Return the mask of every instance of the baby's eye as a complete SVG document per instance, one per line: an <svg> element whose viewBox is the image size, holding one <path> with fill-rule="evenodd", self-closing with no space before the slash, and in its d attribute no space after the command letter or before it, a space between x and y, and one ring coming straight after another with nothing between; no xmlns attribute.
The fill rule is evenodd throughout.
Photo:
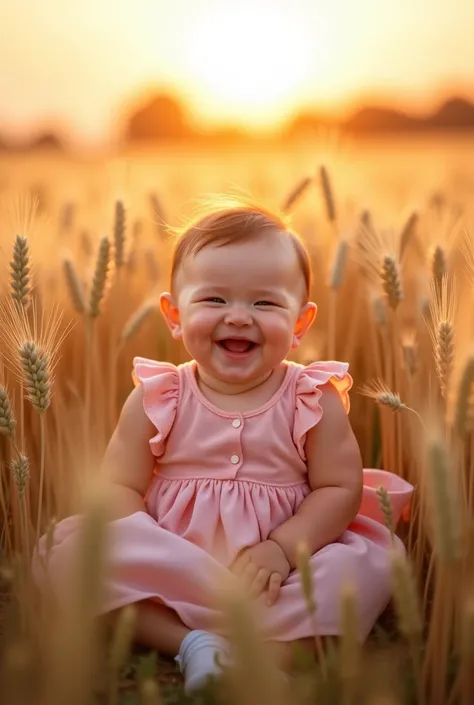
<svg viewBox="0 0 474 705"><path fill-rule="evenodd" d="M275 306L279 305L274 302L263 300L264 301L259 301L254 304L257 306Z"/></svg>
<svg viewBox="0 0 474 705"><path fill-rule="evenodd" d="M225 303L225 302L222 298L218 297L208 297L204 299L203 300L203 301L212 303L216 303L221 304Z"/></svg>

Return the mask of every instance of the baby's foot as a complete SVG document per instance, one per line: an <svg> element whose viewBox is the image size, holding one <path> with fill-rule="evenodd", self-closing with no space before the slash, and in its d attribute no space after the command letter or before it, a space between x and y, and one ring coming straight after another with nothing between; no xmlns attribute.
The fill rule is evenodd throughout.
<svg viewBox="0 0 474 705"><path fill-rule="evenodd" d="M199 630L194 630L187 634L182 643L176 660L185 679L185 690L187 694L205 685L209 676L218 676L223 672L220 666L216 661L216 655L220 664L229 663L230 649L228 642L223 638L210 632Z"/></svg>

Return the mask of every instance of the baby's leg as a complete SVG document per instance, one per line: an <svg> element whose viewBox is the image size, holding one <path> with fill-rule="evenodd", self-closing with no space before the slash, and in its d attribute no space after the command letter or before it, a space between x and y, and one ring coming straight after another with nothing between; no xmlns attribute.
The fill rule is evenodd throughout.
<svg viewBox="0 0 474 705"><path fill-rule="evenodd" d="M184 625L176 613L162 604L159 604L151 600L146 600L136 604L137 610L137 615L135 635L135 640L145 646L155 649L161 653L173 657L177 656L182 642L191 630Z"/></svg>
<svg viewBox="0 0 474 705"><path fill-rule="evenodd" d="M135 634L135 640L143 645L153 648L163 654L176 657L181 670L184 675L186 691L189 692L204 685L209 676L218 676L222 670L216 663L216 656L220 657L220 662L225 662L229 656L229 646L223 638L214 633L201 630L191 630L183 624L179 617L175 612L164 605L150 600L135 603L138 611Z"/></svg>

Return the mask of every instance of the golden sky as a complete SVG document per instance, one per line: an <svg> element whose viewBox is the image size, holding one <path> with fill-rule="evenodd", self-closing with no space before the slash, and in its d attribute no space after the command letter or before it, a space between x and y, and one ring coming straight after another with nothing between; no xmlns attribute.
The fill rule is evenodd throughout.
<svg viewBox="0 0 474 705"><path fill-rule="evenodd" d="M35 126L60 121L80 140L99 141L110 132L123 101L150 87L171 89L187 100L194 120L206 124L233 122L254 128L274 128L298 108L307 106L347 109L356 98L375 96L424 110L451 89L474 95L474 0L0 0L0 131L22 134Z"/></svg>

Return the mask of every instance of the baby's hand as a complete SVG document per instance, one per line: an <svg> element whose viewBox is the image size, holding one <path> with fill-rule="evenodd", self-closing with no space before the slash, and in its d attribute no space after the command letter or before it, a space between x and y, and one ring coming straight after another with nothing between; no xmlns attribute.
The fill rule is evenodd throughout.
<svg viewBox="0 0 474 705"><path fill-rule="evenodd" d="M257 597L268 587L267 603L269 606L275 603L278 597L281 585L288 577L291 567L281 547L275 541L266 540L242 551L231 566L231 571L242 578L251 595Z"/></svg>

